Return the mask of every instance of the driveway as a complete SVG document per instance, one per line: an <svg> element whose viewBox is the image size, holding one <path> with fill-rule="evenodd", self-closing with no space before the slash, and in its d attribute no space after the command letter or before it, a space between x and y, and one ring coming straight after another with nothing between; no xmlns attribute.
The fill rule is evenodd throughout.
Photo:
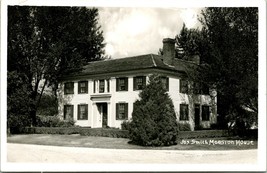
<svg viewBox="0 0 267 173"><path fill-rule="evenodd" d="M105 149L93 148L71 147L47 146L39 145L19 144L7 143L7 161L17 163L21 162L26 163L93 163L91 164L100 163L104 164L113 163L125 163L148 164L164 164L168 163L175 164L253 164L257 163L257 149L247 150L236 150L214 151L192 150L188 151L178 150L146 150L124 149Z"/></svg>

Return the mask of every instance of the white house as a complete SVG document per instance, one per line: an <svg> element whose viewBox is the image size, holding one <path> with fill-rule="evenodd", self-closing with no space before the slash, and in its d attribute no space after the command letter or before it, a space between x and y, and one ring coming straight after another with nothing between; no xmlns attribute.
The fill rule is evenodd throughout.
<svg viewBox="0 0 267 173"><path fill-rule="evenodd" d="M189 94L190 83L187 78L186 70L197 65L199 60L196 56L194 62L186 61L175 58L175 40L168 38L163 39L163 56L153 54L149 54L119 59L107 60L89 63L80 73L66 76L63 77L59 86L59 116L64 119L72 118L76 121L76 125L84 127L98 128L105 127L121 127L121 123L126 120L130 120L133 109L134 102L139 98L138 94L148 82L148 76L154 73L161 74L164 82L169 94L173 101L177 117L177 121L182 124L186 123L190 124L190 129L193 130L199 127L206 128L210 128L211 124L216 124L217 120L217 116L216 97L209 96L209 88L203 89L196 86L200 86L195 83L194 94Z"/></svg>

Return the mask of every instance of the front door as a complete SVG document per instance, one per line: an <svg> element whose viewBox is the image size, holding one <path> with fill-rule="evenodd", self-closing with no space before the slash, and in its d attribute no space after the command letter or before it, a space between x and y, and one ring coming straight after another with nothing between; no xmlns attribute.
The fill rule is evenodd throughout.
<svg viewBox="0 0 267 173"><path fill-rule="evenodd" d="M97 103L97 106L99 118L99 124L100 122L99 126L103 128L106 128L107 126L108 119L107 116L108 118L107 113L107 103Z"/></svg>
<svg viewBox="0 0 267 173"><path fill-rule="evenodd" d="M199 104L195 104L195 113L194 117L195 123L195 128L193 129L198 130L200 127L200 105Z"/></svg>

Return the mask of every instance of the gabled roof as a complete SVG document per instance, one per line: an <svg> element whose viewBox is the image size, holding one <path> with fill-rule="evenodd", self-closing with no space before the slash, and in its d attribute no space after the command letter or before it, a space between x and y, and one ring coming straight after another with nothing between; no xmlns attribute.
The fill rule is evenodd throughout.
<svg viewBox="0 0 267 173"><path fill-rule="evenodd" d="M117 59L109 59L100 61L90 62L88 65L84 66L84 68L81 72L73 74L70 74L64 77L84 76L87 75L106 74L116 72L121 72L137 70L148 69L153 68L165 70L170 71L185 72L188 68L192 68L192 65L195 66L195 64L190 62L178 59L174 59L174 65L172 66L169 65L164 63L162 59L163 57L158 55L152 54L145 54L147 55L134 56L125 58Z"/></svg>

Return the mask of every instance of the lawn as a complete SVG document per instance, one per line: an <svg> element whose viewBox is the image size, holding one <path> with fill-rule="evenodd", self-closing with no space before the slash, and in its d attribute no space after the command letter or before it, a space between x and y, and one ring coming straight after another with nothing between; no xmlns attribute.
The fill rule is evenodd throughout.
<svg viewBox="0 0 267 173"><path fill-rule="evenodd" d="M13 135L8 137L7 140L8 143L34 144L39 145L49 145L58 146L77 147L98 148L121 149L143 149L166 150L234 150L253 149L257 149L257 140L250 141L252 140L243 140L236 138L222 138L188 139L181 139L176 142L179 144L175 145L166 147L145 147L129 144L129 139L121 138L98 137L90 136L81 136L77 134L71 135L62 135L40 134L31 134L29 135Z"/></svg>

